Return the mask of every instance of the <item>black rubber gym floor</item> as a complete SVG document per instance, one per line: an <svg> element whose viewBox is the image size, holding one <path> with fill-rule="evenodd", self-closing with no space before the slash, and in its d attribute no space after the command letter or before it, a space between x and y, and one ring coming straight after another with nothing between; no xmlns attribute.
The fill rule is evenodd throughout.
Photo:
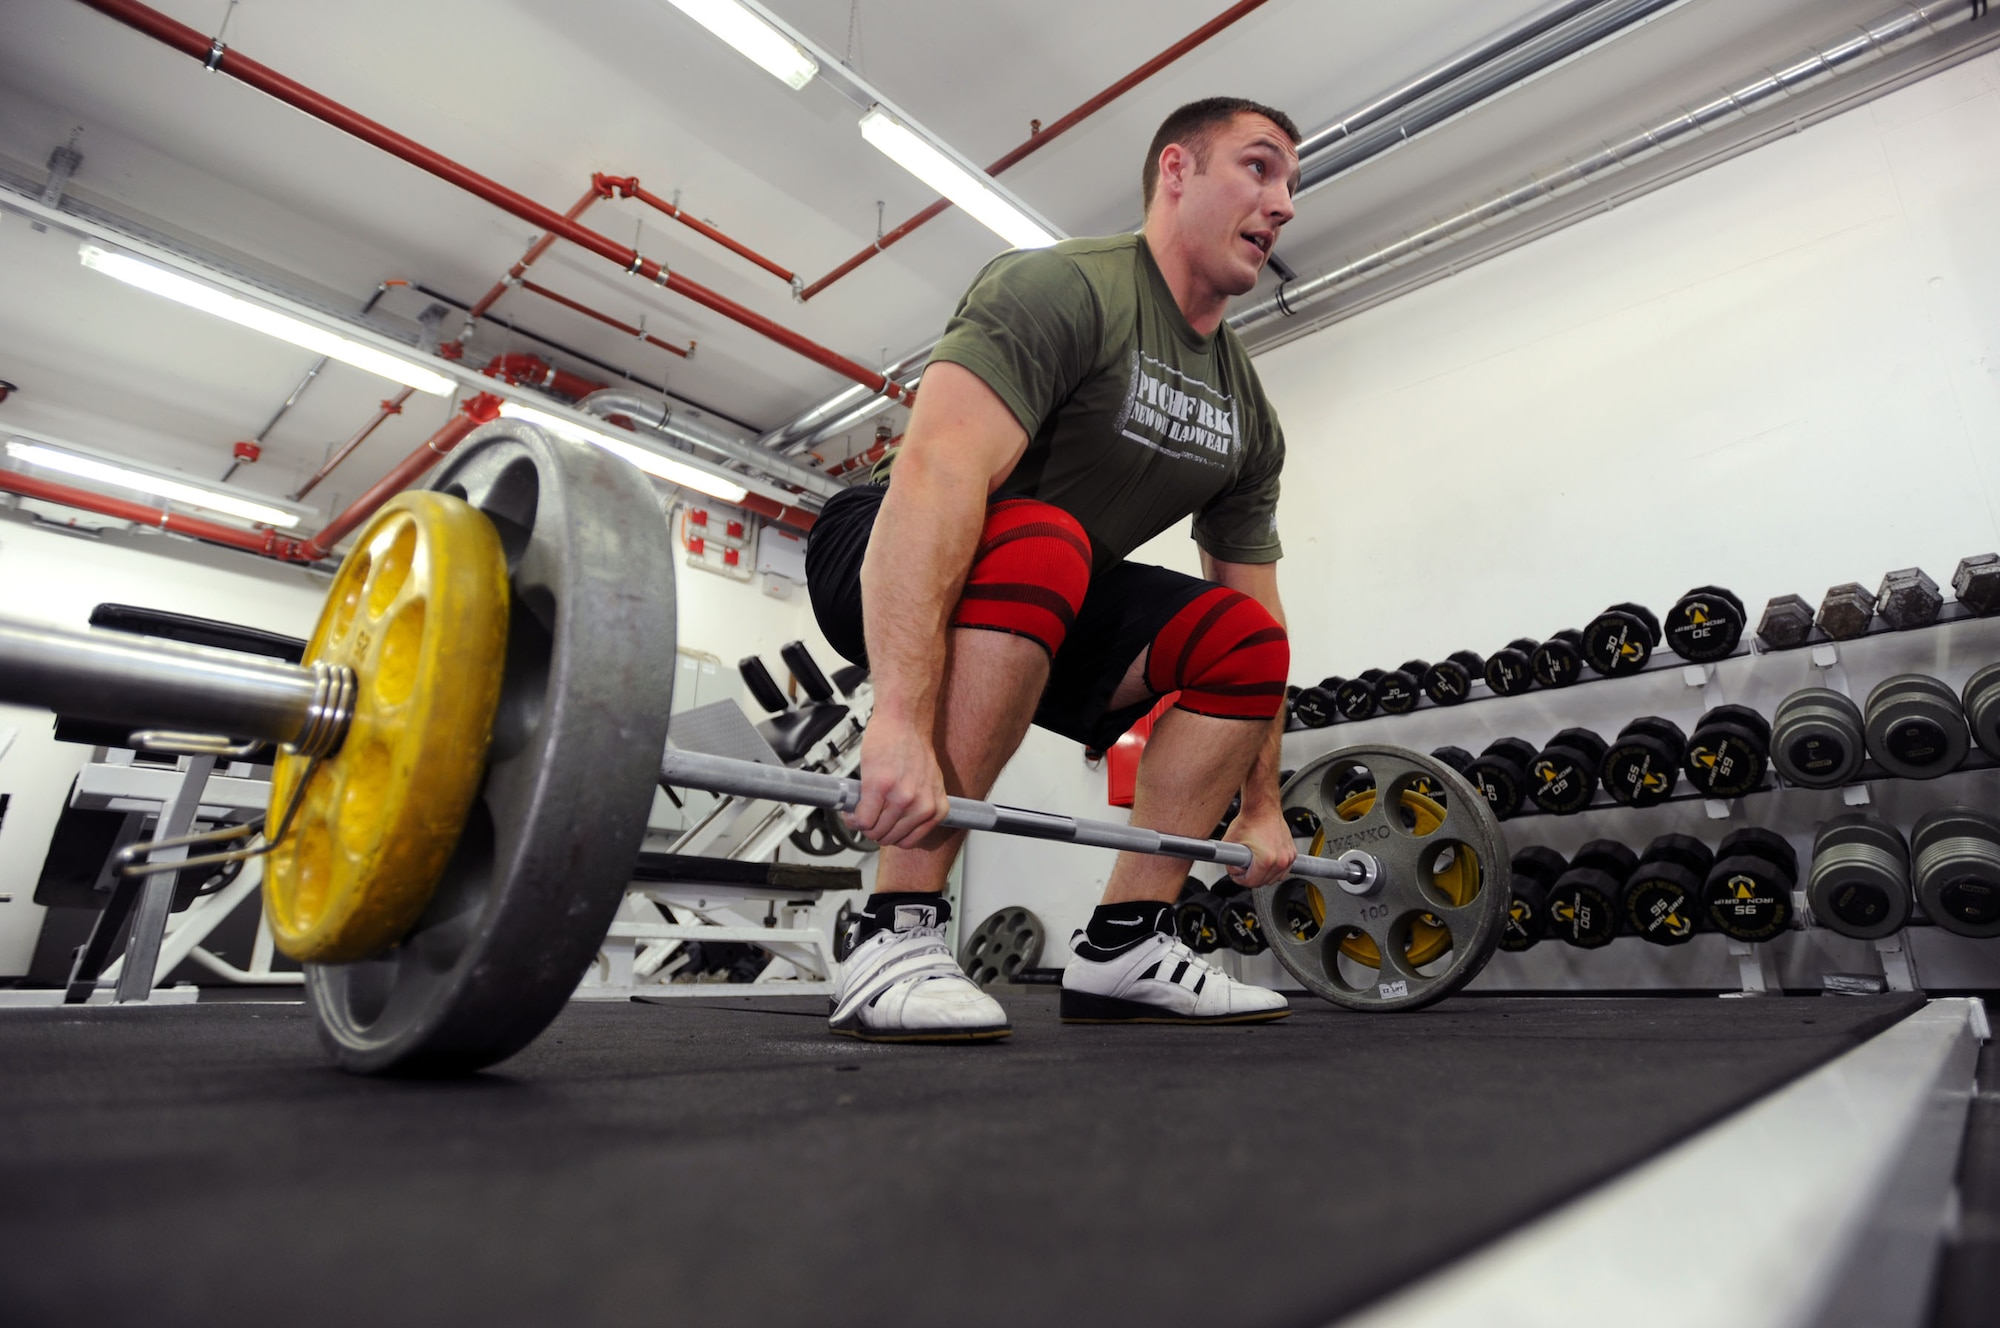
<svg viewBox="0 0 2000 1328"><path fill-rule="evenodd" d="M1919 1006L1912 997L1760 999L1463 999L1408 1016L1353 1015L1302 997L1289 1021L1257 1028L1062 1027L1050 991L1008 998L1018 1032L1009 1043L962 1048L881 1047L826 1036L822 1001L575 1005L523 1055L470 1082L357 1080L327 1067L301 1007L239 1004L134 1010L7 1011L0 1019L0 1299L7 1323L320 1324L1114 1324L1321 1325L1585 1189L1880 1031Z"/></svg>

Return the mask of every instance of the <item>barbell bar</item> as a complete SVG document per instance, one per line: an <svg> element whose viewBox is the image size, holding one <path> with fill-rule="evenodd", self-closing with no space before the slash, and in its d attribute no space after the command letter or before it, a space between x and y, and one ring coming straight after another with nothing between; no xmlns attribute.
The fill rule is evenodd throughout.
<svg viewBox="0 0 2000 1328"><path fill-rule="evenodd" d="M336 664L295 665L217 649L0 618L0 678L6 678L6 700L98 722L216 733L279 744L305 755L329 755L339 750L353 716L352 707L334 709L327 699L352 691L351 672ZM1245 868L1254 858L1247 846L953 796L943 826ZM662 785L852 812L861 796L857 780L667 747L660 761ZM1375 877L1374 859L1356 849L1338 859L1300 855L1292 874L1364 886Z"/></svg>
<svg viewBox="0 0 2000 1328"><path fill-rule="evenodd" d="M954 796L940 824L946 828L980 831L1239 867L1252 866L1253 853L1242 844L1169 834L1145 828L1014 807ZM858 804L861 786L855 779L669 748L661 762L661 784L849 812ZM1374 859L1358 849L1336 858L1299 855L1291 874L1361 886L1376 878Z"/></svg>

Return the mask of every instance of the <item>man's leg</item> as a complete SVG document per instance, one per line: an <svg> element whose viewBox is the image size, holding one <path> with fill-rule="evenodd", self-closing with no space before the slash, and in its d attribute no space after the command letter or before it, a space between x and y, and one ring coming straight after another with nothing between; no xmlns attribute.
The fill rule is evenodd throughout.
<svg viewBox="0 0 2000 1328"><path fill-rule="evenodd" d="M941 691L937 749L947 788L952 795L984 799L1026 733L1049 676L1049 656L1041 645L1027 637L989 630L961 629L949 632L946 679ZM882 848L874 890L878 893L935 893L941 891L966 832L940 829L916 849Z"/></svg>
<svg viewBox="0 0 2000 1328"><path fill-rule="evenodd" d="M1039 502L1014 498L991 506L961 599L950 621L933 741L946 789L954 795L983 798L1022 739L1048 681L1051 659L1061 646L1088 588L1091 561L1089 541L1072 517ZM913 849L883 848L874 891L859 921L856 944L845 964L829 1027L836 1033L883 1041L952 1041L1006 1036L1010 1029L1003 1009L965 977L942 940L949 906L938 898L964 832L939 830Z"/></svg>
<svg viewBox="0 0 2000 1328"><path fill-rule="evenodd" d="M1206 838L1217 824L1267 738L1269 721L1219 718L1171 707L1155 724L1142 755L1130 822L1166 833ZM1177 896L1187 873L1187 864L1177 859L1121 852L1101 900L1105 904L1144 900L1172 902Z"/></svg>
<svg viewBox="0 0 2000 1328"><path fill-rule="evenodd" d="M1106 709L1109 714L1175 690L1182 698L1155 723L1141 761L1131 823L1166 832L1205 838L1271 742L1277 707L1281 707L1290 654L1283 629L1260 605L1237 592L1214 586L1181 607L1129 668ZM1101 903L1073 947L1075 959L1063 973L1062 1018L1068 1022L1229 1023L1267 1021L1289 1013L1288 1003L1276 992L1236 981L1177 943L1169 911L1187 871L1175 858L1120 854Z"/></svg>

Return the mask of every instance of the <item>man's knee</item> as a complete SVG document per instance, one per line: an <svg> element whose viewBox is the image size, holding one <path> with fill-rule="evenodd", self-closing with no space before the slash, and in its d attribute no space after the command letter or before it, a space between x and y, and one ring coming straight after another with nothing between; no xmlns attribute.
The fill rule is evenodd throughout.
<svg viewBox="0 0 2000 1328"><path fill-rule="evenodd" d="M1147 683L1156 693L1181 692L1176 707L1215 717L1269 721L1283 706L1290 661L1287 632L1261 604L1242 593L1217 586L1197 597L1170 620L1153 642L1147 665Z"/></svg>
<svg viewBox="0 0 2000 1328"><path fill-rule="evenodd" d="M990 506L965 587L950 626L1005 632L1032 639L1054 657L1074 622L1090 582L1091 556L1089 539L1076 519L1058 508L1029 499L1007 499Z"/></svg>

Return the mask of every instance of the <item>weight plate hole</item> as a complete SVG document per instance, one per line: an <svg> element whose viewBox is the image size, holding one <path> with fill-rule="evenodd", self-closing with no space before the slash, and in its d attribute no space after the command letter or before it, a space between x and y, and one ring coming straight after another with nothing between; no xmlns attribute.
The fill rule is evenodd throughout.
<svg viewBox="0 0 2000 1328"><path fill-rule="evenodd" d="M1373 990L1380 977L1380 964L1367 962L1370 955L1379 960L1379 952L1372 938L1357 927L1340 927L1328 932L1323 948L1326 977L1335 985L1349 991Z"/></svg>
<svg viewBox="0 0 2000 1328"><path fill-rule="evenodd" d="M366 594L368 614L372 618L380 619L400 595L409 578L415 559L417 539L417 529L415 521L404 519L393 524L394 533L386 548L378 554L371 568Z"/></svg>
<svg viewBox="0 0 2000 1328"><path fill-rule="evenodd" d="M1477 855L1471 847L1459 841L1448 840L1424 846L1419 858L1418 887L1426 901L1442 908L1462 908L1472 903L1479 895L1483 882L1483 872Z"/></svg>
<svg viewBox="0 0 2000 1328"><path fill-rule="evenodd" d="M361 600L363 588L370 563L368 552L363 550L354 554L355 568L353 574L347 578L339 600L334 607L327 639L329 643L344 642L353 623Z"/></svg>
<svg viewBox="0 0 2000 1328"><path fill-rule="evenodd" d="M408 701L414 690L421 663L426 613L425 601L419 598L409 600L397 611L382 635L379 659L376 664L373 688L378 701L383 707L396 708Z"/></svg>
<svg viewBox="0 0 2000 1328"><path fill-rule="evenodd" d="M384 829L381 818L393 777L393 759L388 745L377 738L367 742L359 751L348 758L346 776L341 793L338 822L341 832L343 850L352 857L366 859L378 845Z"/></svg>

